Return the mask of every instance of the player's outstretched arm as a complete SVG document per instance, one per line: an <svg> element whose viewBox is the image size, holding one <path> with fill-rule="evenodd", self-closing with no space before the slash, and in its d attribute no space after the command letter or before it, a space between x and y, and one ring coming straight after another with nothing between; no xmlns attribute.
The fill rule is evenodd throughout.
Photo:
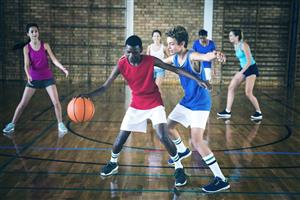
<svg viewBox="0 0 300 200"><path fill-rule="evenodd" d="M179 68L177 68L171 65L172 64L165 63L159 59L157 58L155 58L155 60L154 65L159 67L173 72L177 74L183 75L187 77L196 81L200 87L202 87L210 89L211 87L211 85L207 82L202 80L196 76L188 72L183 69ZM165 61L168 62L167 58Z"/></svg>
<svg viewBox="0 0 300 200"><path fill-rule="evenodd" d="M84 94L80 94L79 96L92 97L100 95L106 91L111 85L116 78L117 78L120 73L118 67L119 66L115 66L110 75L104 83L104 84L95 90L89 93Z"/></svg>

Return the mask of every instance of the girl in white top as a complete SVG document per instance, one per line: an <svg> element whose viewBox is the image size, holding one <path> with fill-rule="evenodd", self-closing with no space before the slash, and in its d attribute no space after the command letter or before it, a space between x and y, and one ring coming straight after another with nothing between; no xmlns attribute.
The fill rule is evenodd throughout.
<svg viewBox="0 0 300 200"><path fill-rule="evenodd" d="M152 37L153 43L148 46L147 51L147 55L151 55L156 57L162 60L166 57L170 56L169 55L167 48L161 43L161 33L159 30L155 30L153 31L152 32ZM164 75L165 77L165 70L158 67L154 67L154 78L161 94L161 87L163 80Z"/></svg>

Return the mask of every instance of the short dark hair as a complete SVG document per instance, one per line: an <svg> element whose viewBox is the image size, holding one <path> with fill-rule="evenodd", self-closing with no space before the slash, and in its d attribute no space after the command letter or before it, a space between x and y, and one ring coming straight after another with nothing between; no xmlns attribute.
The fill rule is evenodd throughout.
<svg viewBox="0 0 300 200"><path fill-rule="evenodd" d="M177 26L173 28L172 28L166 32L167 37L169 37L174 38L177 42L179 45L181 42L185 42L185 43L184 47L187 48L189 38L188 33L184 27L182 26Z"/></svg>
<svg viewBox="0 0 300 200"><path fill-rule="evenodd" d="M200 29L198 33L199 36L207 36L208 32L206 30L202 29Z"/></svg>
<svg viewBox="0 0 300 200"><path fill-rule="evenodd" d="M159 33L160 37L161 35L161 31L157 29L156 29L152 31L152 35L151 36L155 35L153 34L156 33L156 32Z"/></svg>
<svg viewBox="0 0 300 200"><path fill-rule="evenodd" d="M142 41L140 37L136 35L131 35L133 36L128 37L125 43L125 47L127 45L132 46L133 46L133 47L138 45L141 49L142 47Z"/></svg>

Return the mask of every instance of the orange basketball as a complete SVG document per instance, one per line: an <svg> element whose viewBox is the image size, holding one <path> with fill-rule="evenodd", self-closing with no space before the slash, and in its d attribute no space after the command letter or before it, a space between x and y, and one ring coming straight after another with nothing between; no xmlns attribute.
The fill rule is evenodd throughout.
<svg viewBox="0 0 300 200"><path fill-rule="evenodd" d="M82 97L74 97L69 103L67 108L67 112L69 117L72 121L76 123L89 121L93 118L95 110L93 102L88 98Z"/></svg>

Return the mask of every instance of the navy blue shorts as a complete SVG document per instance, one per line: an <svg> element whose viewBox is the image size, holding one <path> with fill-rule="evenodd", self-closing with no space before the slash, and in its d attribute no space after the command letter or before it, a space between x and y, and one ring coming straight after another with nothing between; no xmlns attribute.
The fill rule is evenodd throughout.
<svg viewBox="0 0 300 200"><path fill-rule="evenodd" d="M256 75L257 78L259 76L259 72L257 67L255 62L255 64L254 64L249 66L245 72L243 73L245 76L245 78L252 75ZM241 67L239 71L243 70L242 69Z"/></svg>
<svg viewBox="0 0 300 200"><path fill-rule="evenodd" d="M54 79L52 77L51 79L41 80L32 80L31 83L33 85L30 85L27 81L26 87L28 87L36 89L43 89L51 85L54 85L55 83Z"/></svg>

